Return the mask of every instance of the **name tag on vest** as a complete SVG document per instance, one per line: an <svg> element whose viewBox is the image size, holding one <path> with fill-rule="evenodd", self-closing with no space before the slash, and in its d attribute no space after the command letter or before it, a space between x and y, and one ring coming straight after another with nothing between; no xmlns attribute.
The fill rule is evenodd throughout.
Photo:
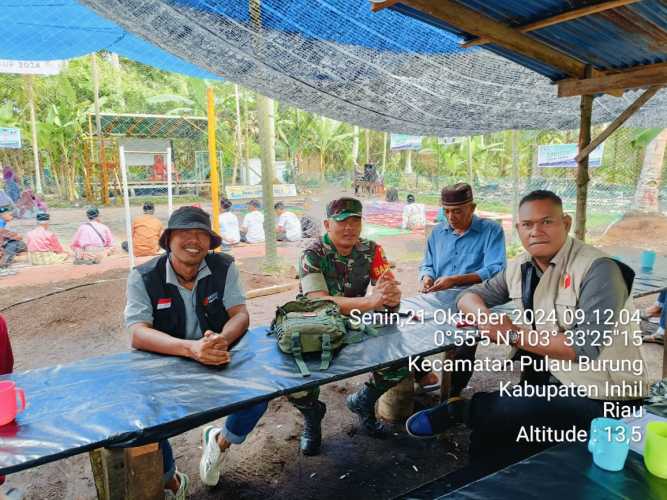
<svg viewBox="0 0 667 500"><path fill-rule="evenodd" d="M214 293L204 299L204 304L205 306L212 302L213 302L218 299L218 292L214 292Z"/></svg>
<svg viewBox="0 0 667 500"><path fill-rule="evenodd" d="M162 298L158 300L157 306L157 310L159 310L166 309L171 307L172 301L170 298Z"/></svg>

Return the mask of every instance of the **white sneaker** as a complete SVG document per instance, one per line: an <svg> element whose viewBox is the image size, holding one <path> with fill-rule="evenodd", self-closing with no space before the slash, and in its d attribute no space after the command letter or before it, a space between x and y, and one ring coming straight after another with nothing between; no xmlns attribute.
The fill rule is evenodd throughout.
<svg viewBox="0 0 667 500"><path fill-rule="evenodd" d="M223 463L228 453L221 451L217 441L221 429L208 424L202 431L202 455L199 469L201 481L208 486L214 486L218 484L220 477Z"/></svg>
<svg viewBox="0 0 667 500"><path fill-rule="evenodd" d="M164 490L165 496L165 500L186 500L188 495L189 483L189 478L186 473L179 472L177 469L175 473L179 481L179 490L175 493L170 490L166 489Z"/></svg>
<svg viewBox="0 0 667 500"><path fill-rule="evenodd" d="M23 491L15 487L13 487L8 484L0 485L0 500L23 500L24 496Z"/></svg>

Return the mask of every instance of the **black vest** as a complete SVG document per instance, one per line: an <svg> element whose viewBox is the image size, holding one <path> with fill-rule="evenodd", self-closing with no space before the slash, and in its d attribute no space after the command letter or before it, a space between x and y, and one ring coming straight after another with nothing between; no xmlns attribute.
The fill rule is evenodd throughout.
<svg viewBox="0 0 667 500"><path fill-rule="evenodd" d="M141 275L152 304L153 314L153 328L178 338L185 338L186 319L185 305L176 285L166 283L166 276L167 254L150 260L136 268ZM199 280L196 286L196 312L202 333L209 330L219 333L230 318L223 303L225 285L228 269L235 259L230 255L218 253L209 253L205 259L211 274Z"/></svg>

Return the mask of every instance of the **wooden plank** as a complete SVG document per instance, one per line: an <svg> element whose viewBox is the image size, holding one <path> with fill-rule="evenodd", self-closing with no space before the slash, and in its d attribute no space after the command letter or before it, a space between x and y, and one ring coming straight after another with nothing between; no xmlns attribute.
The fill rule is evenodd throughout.
<svg viewBox="0 0 667 500"><path fill-rule="evenodd" d="M641 0L613 0L566 11L556 15L512 28L519 33L526 33L576 19L608 10L635 3ZM462 48L468 48L474 46L478 46L490 43L490 39L484 37L480 37L461 44Z"/></svg>
<svg viewBox="0 0 667 500"><path fill-rule="evenodd" d="M452 372L448 370L443 370L441 373L440 398L440 402L443 403L447 402L447 401L450 396L452 381ZM454 360L456 351L453 348L442 353L443 366L450 362L445 360Z"/></svg>
<svg viewBox="0 0 667 500"><path fill-rule="evenodd" d="M588 94L606 93L612 90L641 88L656 85L667 85L667 63L657 63L655 64L632 68L624 71L585 79L571 79L563 80L558 82L558 97L569 97Z"/></svg>
<svg viewBox="0 0 667 500"><path fill-rule="evenodd" d="M161 452L157 443L152 443L147 445L138 447L128 448L124 450L125 467L125 498L129 500L161 500L165 497L162 483L163 475L163 458Z"/></svg>
<svg viewBox="0 0 667 500"><path fill-rule="evenodd" d="M372 6L371 8L372 12L377 12L384 9L388 8L402 1L403 0L387 0L383 2L379 2L371 0Z"/></svg>
<svg viewBox="0 0 667 500"><path fill-rule="evenodd" d="M295 286L295 282L282 285L276 285L262 288L251 290L246 293L246 299L251 299L259 297L273 294L280 293L287 291L291 289Z"/></svg>
<svg viewBox="0 0 667 500"><path fill-rule="evenodd" d="M104 448L91 451L89 455L91 462L97 494L99 500L124 500L126 496L125 487L125 475L124 454L123 449L108 449Z"/></svg>
<svg viewBox="0 0 667 500"><path fill-rule="evenodd" d="M402 3L443 21L463 31L482 37L486 37L492 42L502 47L550 66L568 75L578 78L584 77L586 64L566 54L475 11L452 0L441 0L437 2L432 2L428 0L404 0Z"/></svg>
<svg viewBox="0 0 667 500"><path fill-rule="evenodd" d="M575 158L577 162L588 156L593 150L603 142L635 113L663 87L661 86L652 86L641 95L608 126L601 134L588 144L585 148L581 149L579 153Z"/></svg>
<svg viewBox="0 0 667 500"><path fill-rule="evenodd" d="M577 176L576 183L577 187L576 206L575 236L581 241L585 241L586 225L586 216L587 192L589 180L588 163L588 154L584 158L577 162ZM580 124L578 150L581 151L590 143L591 136L592 106L594 97L591 95L582 95L580 105ZM585 73L590 74L590 65Z"/></svg>

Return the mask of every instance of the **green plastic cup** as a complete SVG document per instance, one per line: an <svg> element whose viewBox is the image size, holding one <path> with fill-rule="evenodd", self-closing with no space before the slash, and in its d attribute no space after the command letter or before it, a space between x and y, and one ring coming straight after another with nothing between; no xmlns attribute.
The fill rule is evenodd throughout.
<svg viewBox="0 0 667 500"><path fill-rule="evenodd" d="M667 422L651 422L647 424L646 430L644 450L644 463L649 472L654 475L661 478L667 479Z"/></svg>

